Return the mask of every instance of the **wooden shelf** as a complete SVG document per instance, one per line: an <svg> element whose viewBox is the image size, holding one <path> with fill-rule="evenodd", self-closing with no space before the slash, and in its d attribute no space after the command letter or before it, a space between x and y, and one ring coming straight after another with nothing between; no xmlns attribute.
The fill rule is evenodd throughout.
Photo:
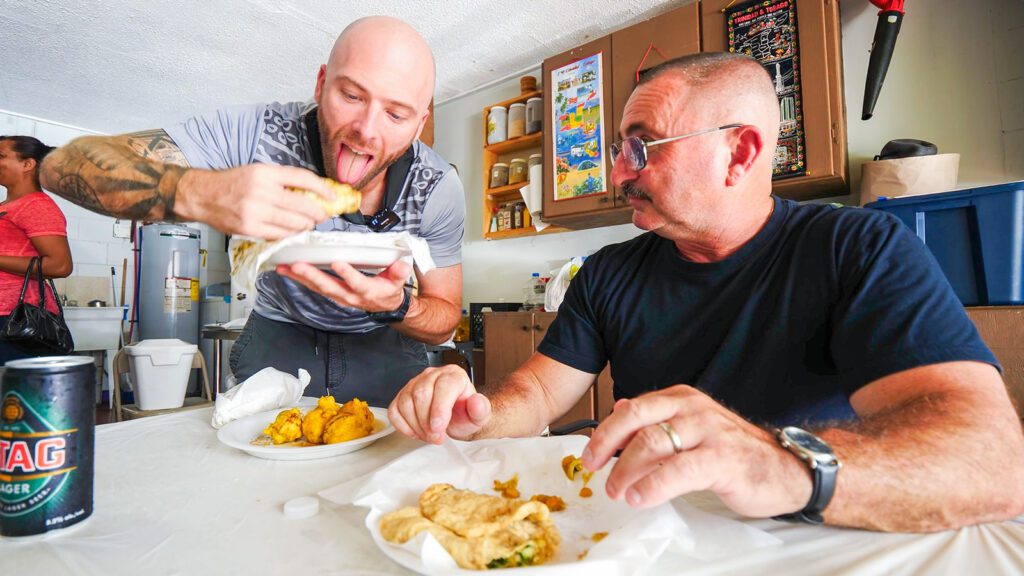
<svg viewBox="0 0 1024 576"><path fill-rule="evenodd" d="M513 196L519 193L520 189L529 185L529 181L524 181L524 182L486 189L485 194L486 192L487 197L492 199L507 196Z"/></svg>
<svg viewBox="0 0 1024 576"><path fill-rule="evenodd" d="M501 154L531 147L536 147L541 145L541 140L542 132L536 132L536 133L525 135L498 143L484 146L486 151L496 154Z"/></svg>
<svg viewBox="0 0 1024 576"><path fill-rule="evenodd" d="M528 185L527 181L494 188L489 188L491 167L498 161L507 162L512 154L531 149L541 152L544 131L540 131L490 145L486 144L487 121L490 110L493 106L503 106L507 108L512 104L523 103L532 98L543 98L543 92L539 90L521 94L513 98L483 108L482 142L483 158L483 208L482 213L483 239L492 240L524 237L566 231L564 227L550 226L540 233L532 226L495 232L489 232L493 212L499 205L509 202L521 201L519 190Z"/></svg>
<svg viewBox="0 0 1024 576"><path fill-rule="evenodd" d="M539 232L532 226L524 228L505 230L494 232L488 232L484 234L484 240L493 240L515 238L533 236L545 234L565 232L570 230L562 227L552 225Z"/></svg>
<svg viewBox="0 0 1024 576"><path fill-rule="evenodd" d="M507 108L514 103L525 103L528 99L536 97L541 99L544 93L540 90L520 94L519 96L491 105L494 106L503 106Z"/></svg>

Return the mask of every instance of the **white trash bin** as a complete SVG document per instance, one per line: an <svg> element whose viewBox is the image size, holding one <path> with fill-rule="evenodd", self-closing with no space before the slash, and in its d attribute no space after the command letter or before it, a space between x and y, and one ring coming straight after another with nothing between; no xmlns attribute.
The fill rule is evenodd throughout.
<svg viewBox="0 0 1024 576"><path fill-rule="evenodd" d="M142 410L154 410L183 407L190 372L198 346L178 339L148 339L125 348L134 378L134 388L138 407Z"/></svg>

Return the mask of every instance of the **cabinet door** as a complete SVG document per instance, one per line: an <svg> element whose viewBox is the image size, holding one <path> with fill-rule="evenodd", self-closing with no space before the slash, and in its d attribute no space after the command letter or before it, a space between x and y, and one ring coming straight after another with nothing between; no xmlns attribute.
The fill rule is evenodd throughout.
<svg viewBox="0 0 1024 576"><path fill-rule="evenodd" d="M429 113L425 124L419 138L421 142L422 142L428 146L433 147L434 141L434 102L432 98L428 108Z"/></svg>
<svg viewBox="0 0 1024 576"><path fill-rule="evenodd" d="M601 422L611 413L614 404L613 389L613 382L610 373L610 365L606 365L604 369L599 375L595 387L595 419Z"/></svg>
<svg viewBox="0 0 1024 576"><path fill-rule="evenodd" d="M1003 368L1002 376L1010 396L1017 408L1019 417L1024 421L1024 344L1020 336L1024 331L1024 306L999 306L997 307L971 307L966 309L969 317L976 327L980 336L999 361Z"/></svg>
<svg viewBox="0 0 1024 576"><path fill-rule="evenodd" d="M609 181L611 165L608 161L607 141L615 132L612 113L614 103L610 80L611 76L612 46L611 36L605 36L545 60L542 67L544 98L543 151L545 162L543 185L543 212L545 220L572 227L572 216L604 210L613 206ZM565 87L559 90L559 80L553 80L553 74L576 62L592 57L601 54L600 91L590 91L582 71L566 74L558 73ZM599 178L604 166L604 179L595 193L555 200L556 189L584 187L594 182L588 177ZM563 151L563 165L569 164L571 170L559 177L554 176L558 168L555 141L561 138L558 148ZM592 118L589 112L593 110L588 104L600 96L600 115ZM552 113L557 109L559 113L558 121Z"/></svg>
<svg viewBox="0 0 1024 576"><path fill-rule="evenodd" d="M612 64L613 123L608 133L609 143L618 140L624 106L636 84L638 70L645 71L667 60L688 54L700 52L700 6L697 1L664 14L613 33L612 38L613 53ZM613 202L615 206L630 206L621 191L615 188Z"/></svg>
<svg viewBox="0 0 1024 576"><path fill-rule="evenodd" d="M485 360L485 372L484 386L490 386L500 381L526 361L534 352L534 321L532 312L496 312L484 314Z"/></svg>
<svg viewBox="0 0 1024 576"><path fill-rule="evenodd" d="M783 197L800 200L848 194L848 165L845 110L842 75L840 28L838 0L793 0L797 6L798 50L800 61L801 89L805 135L806 173L801 176L776 180L773 185L773 192ZM726 20L722 10L735 2L731 0L704 0L701 4L704 51L724 51L728 49L726 34Z"/></svg>

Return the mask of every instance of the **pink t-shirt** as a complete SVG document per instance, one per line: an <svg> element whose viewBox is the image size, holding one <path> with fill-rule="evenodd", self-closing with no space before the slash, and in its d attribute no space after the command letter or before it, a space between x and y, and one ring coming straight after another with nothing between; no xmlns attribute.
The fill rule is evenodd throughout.
<svg viewBox="0 0 1024 576"><path fill-rule="evenodd" d="M42 236L66 236L66 219L58 206L46 193L37 192L0 205L0 210L3 214L0 218L0 255L30 257L39 255L32 243L31 238ZM8 316L17 304L24 276L0 270L0 316ZM37 284L33 280L26 295L26 301L38 304L39 298ZM47 290L47 309L56 312L57 308L54 295Z"/></svg>

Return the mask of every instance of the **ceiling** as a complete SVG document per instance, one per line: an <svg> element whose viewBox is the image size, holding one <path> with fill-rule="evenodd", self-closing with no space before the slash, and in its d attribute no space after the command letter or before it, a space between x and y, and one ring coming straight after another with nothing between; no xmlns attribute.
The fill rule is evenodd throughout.
<svg viewBox="0 0 1024 576"><path fill-rule="evenodd" d="M211 1L125 0L0 0L0 109L109 134L157 127L226 105L311 99L317 68L324 61L338 33L353 19L374 14L399 16L415 26L434 49L438 71L435 98L439 102L538 64L546 57L689 2L685 0L591 0L580 2L477 0L221 0Z"/></svg>

